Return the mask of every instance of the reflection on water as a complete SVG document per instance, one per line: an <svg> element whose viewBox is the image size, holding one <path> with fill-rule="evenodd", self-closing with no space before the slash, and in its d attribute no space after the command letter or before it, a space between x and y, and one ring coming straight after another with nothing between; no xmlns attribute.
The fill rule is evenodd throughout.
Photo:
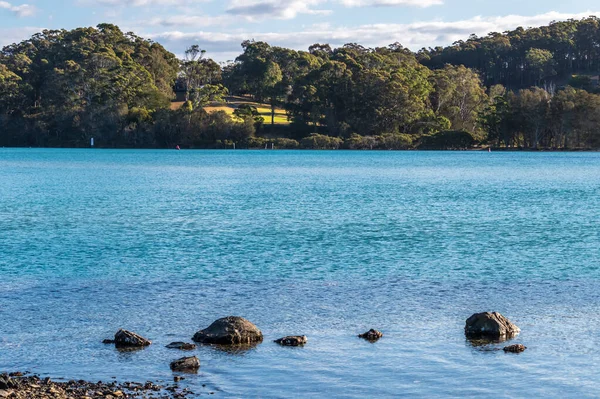
<svg viewBox="0 0 600 399"><path fill-rule="evenodd" d="M240 355L247 355L251 351L255 350L260 343L251 343L253 344L237 345L229 345L207 344L198 344L201 346L206 347L219 352L231 355L239 356Z"/></svg>

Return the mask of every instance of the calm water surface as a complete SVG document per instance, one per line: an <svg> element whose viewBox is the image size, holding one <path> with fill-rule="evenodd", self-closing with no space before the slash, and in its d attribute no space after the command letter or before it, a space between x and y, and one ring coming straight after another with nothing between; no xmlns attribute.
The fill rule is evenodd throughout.
<svg viewBox="0 0 600 399"><path fill-rule="evenodd" d="M600 386L600 153L452 153L424 152L148 151L0 149L0 370L29 370L56 378L172 381L169 362L183 355L163 348L169 341L190 340L195 331L226 315L243 315L257 324L265 335L265 342L251 351L233 354L202 346L195 351L202 364L200 373L183 381L195 392L226 397L465 397L598 397ZM472 312L500 310L524 330L515 341L530 348L519 356L473 347L463 336L464 321ZM100 343L122 327L141 333L156 343L144 351L124 354ZM287 334L306 334L310 341L305 348L281 348L270 341ZM359 340L355 335L372 327L383 330L385 337L375 345Z"/></svg>

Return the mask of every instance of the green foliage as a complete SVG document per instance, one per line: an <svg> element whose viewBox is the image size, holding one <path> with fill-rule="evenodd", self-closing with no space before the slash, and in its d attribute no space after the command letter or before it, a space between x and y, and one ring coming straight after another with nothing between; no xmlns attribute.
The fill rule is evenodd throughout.
<svg viewBox="0 0 600 399"><path fill-rule="evenodd" d="M263 148L368 149L391 150L420 148L463 149L481 143L510 148L596 148L600 146L600 99L597 81L600 70L600 19L594 17L553 23L548 26L471 37L445 48L424 49L415 54L398 43L385 47L367 48L353 42L335 49L326 44L313 44L306 52L287 49L254 40L242 42L242 53L234 62L222 67L209 58L198 45L189 46L182 61L158 44L108 24L70 30L44 30L25 41L5 47L0 53L0 145L53 146L87 146L93 136L97 146L218 148ZM269 104L271 111L271 126L264 126L266 111L251 104L241 106L230 116L213 105L225 101L228 93L245 96L244 101ZM292 122L285 128L275 124L276 109L285 109L286 115L277 117ZM175 82L180 102L172 105Z"/></svg>
<svg viewBox="0 0 600 399"><path fill-rule="evenodd" d="M303 138L300 143L302 148L309 149L318 149L323 150L330 149L336 149L340 148L344 141L340 138L323 135L316 133L312 133L307 137Z"/></svg>
<svg viewBox="0 0 600 399"><path fill-rule="evenodd" d="M413 139L410 135L404 134L386 134L375 136L361 136L357 134L353 134L344 141L344 147L348 149L379 150L405 150L413 148Z"/></svg>
<svg viewBox="0 0 600 399"><path fill-rule="evenodd" d="M246 144L248 148L259 149L265 149L263 148L272 149L270 148L279 149L296 149L300 147L300 143L295 140L287 138L275 138L273 139L261 137L249 137Z"/></svg>
<svg viewBox="0 0 600 399"><path fill-rule="evenodd" d="M225 98L229 91L221 84L213 85L207 84L200 87L193 89L189 91L190 100L192 101L194 108L200 107L204 107L211 103L220 103L224 102Z"/></svg>
<svg viewBox="0 0 600 399"><path fill-rule="evenodd" d="M434 83L435 89L431 97L431 102L436 115L445 117L449 121L452 128L458 130L465 130L479 137L483 137L483 133L480 128L479 121L479 115L483 108L487 104L488 97L478 74L472 70L468 69L463 66L455 66L447 65L442 69L435 71L432 79ZM447 130L451 126L446 126Z"/></svg>
<svg viewBox="0 0 600 399"><path fill-rule="evenodd" d="M264 121L264 117L261 116L256 106L249 104L243 104L233 111L233 115L243 120L250 118L256 123L261 125Z"/></svg>
<svg viewBox="0 0 600 399"><path fill-rule="evenodd" d="M521 27L504 33L493 32L483 37L473 35L467 40L458 41L451 46L423 49L418 54L419 61L433 69L443 68L447 64L460 65L480 71L486 85L491 86L497 84L516 89L553 81L579 73L589 72L597 73L600 69L600 51L598 50L600 42L600 24L597 16L583 19L553 22L546 26L525 29Z"/></svg>
<svg viewBox="0 0 600 399"><path fill-rule="evenodd" d="M145 109L149 112L169 106L173 93L172 88L177 72L177 64L175 56L154 43L129 34L123 34L116 26L104 24L94 28L81 28L70 31L44 31L23 42L5 47L0 54L2 65L0 69L0 90L7 90L10 83L10 91L17 95L0 92L1 112L12 117L7 123L8 128L14 127L20 131L27 125L28 144L39 145L87 145L90 137L95 137L98 145L129 145L128 138L120 133L129 123L130 110Z"/></svg>
<svg viewBox="0 0 600 399"><path fill-rule="evenodd" d="M297 141L292 139L286 138L277 138L273 140L274 146L277 149L296 149L300 147L300 143Z"/></svg>
<svg viewBox="0 0 600 399"><path fill-rule="evenodd" d="M534 77L535 84L538 84L542 81L547 79L556 75L555 67L556 65L552 52L548 50L539 49L535 48L531 48L526 52L525 59L528 68Z"/></svg>
<svg viewBox="0 0 600 399"><path fill-rule="evenodd" d="M572 75L569 81L569 86L577 89L581 89L590 92L596 91L598 88L598 84L594 82L591 76L587 75Z"/></svg>
<svg viewBox="0 0 600 399"><path fill-rule="evenodd" d="M222 102L223 98L228 92L226 88L220 83L221 79L221 69L219 65L211 59L204 58L205 50L201 50L198 45L191 45L185 52L185 59L180 62L180 77L184 84L185 96L186 101L191 100L195 107L204 107L211 101Z"/></svg>
<svg viewBox="0 0 600 399"><path fill-rule="evenodd" d="M464 131L443 131L427 136L422 137L419 144L419 149L451 150L466 149L473 147L477 142L471 133Z"/></svg>

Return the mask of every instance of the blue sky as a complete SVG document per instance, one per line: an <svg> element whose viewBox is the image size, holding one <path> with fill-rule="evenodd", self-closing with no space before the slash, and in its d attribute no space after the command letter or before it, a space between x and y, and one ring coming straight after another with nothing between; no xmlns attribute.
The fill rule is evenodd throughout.
<svg viewBox="0 0 600 399"><path fill-rule="evenodd" d="M413 50L426 46L446 45L460 39L465 39L472 33L482 35L492 31L502 31L520 26L538 26L552 21L600 14L600 3L596 0L581 0L569 2L554 0L507 0L501 1L479 0L132 0L128 1L118 0L0 0L0 46L19 41L40 30L92 26L105 22L117 24L125 31L131 31L159 42L179 56L188 45L197 44L208 51L208 55L219 61L231 60L241 51L240 42L246 39L264 40L274 45L303 49L314 43L329 43L335 46L355 42L368 46L381 46L397 42Z"/></svg>

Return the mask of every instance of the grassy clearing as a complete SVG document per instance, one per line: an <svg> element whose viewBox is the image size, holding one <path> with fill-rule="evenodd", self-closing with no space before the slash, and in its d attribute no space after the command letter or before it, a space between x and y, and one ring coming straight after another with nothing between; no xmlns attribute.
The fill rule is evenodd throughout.
<svg viewBox="0 0 600 399"><path fill-rule="evenodd" d="M264 124L271 124L271 109L270 105L255 102L251 99L244 97L226 97L226 103L219 103L211 104L204 109L208 112L224 111L230 115L233 115L234 110L243 104L255 106L260 115L265 119ZM285 125L289 124L285 110L276 107L275 112L274 124ZM172 102L171 107L172 110L179 109L183 104L183 102Z"/></svg>

